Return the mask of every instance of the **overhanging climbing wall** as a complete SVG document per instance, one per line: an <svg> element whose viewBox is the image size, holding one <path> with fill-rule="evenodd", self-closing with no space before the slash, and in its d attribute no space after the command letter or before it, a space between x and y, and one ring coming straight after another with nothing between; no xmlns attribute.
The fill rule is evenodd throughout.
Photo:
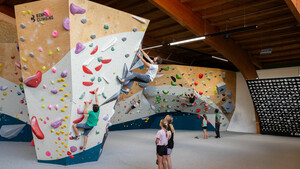
<svg viewBox="0 0 300 169"><path fill-rule="evenodd" d="M115 75L121 75L126 67L130 67L143 37L149 21L96 3L84 0L53 0L49 1L41 1L15 6L23 78L25 84L25 89L32 129L34 134L35 145L37 157L40 162L53 163L66 165L97 160L101 153L107 133L108 122L114 113L114 109L121 87ZM97 89L97 94L101 105L98 125L90 132L86 151L79 150L83 143L83 136L78 140L71 140L69 136L74 136L72 125L78 122L85 123L87 118L83 116L84 101L95 104L93 89ZM84 130L80 130L81 136ZM91 105L88 110L92 109Z"/></svg>
<svg viewBox="0 0 300 169"><path fill-rule="evenodd" d="M184 121L188 123L180 129L199 129L202 123L202 115L206 114L212 130L215 125L215 116L214 109L220 109L222 122L221 129L224 132L227 128L235 108L236 78L235 72L219 69L212 68L196 67L173 65L160 65L158 74L157 75L153 82L145 85L145 88L141 87L135 82L129 95L122 94L116 107L116 112L111 121L113 125L111 129L141 128L150 127L149 122L155 121L151 118L162 117L156 114L171 114L176 112L176 119ZM192 93L192 88L195 88L197 97L194 106L179 98L184 98L184 93ZM141 101L140 105L136 108L131 110L132 105L140 99ZM145 68L141 69L138 68L133 71L143 73L147 71ZM183 117L179 117L181 111ZM199 126L193 125L197 122ZM188 116L193 116L196 118L191 118Z"/></svg>
<svg viewBox="0 0 300 169"><path fill-rule="evenodd" d="M16 43L0 43L0 49L1 53L0 58L0 98L1 96L0 105L0 141L30 141L32 138L29 123L28 113L24 93L21 76L20 66L19 59L19 55Z"/></svg>

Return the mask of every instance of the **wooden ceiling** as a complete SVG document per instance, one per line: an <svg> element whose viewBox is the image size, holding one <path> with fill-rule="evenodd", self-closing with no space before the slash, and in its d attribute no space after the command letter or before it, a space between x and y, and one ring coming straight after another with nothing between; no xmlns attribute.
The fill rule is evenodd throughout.
<svg viewBox="0 0 300 169"><path fill-rule="evenodd" d="M218 30L214 33L231 30L253 25L258 25L257 29L238 32L230 34L229 37L235 44L247 52L255 63L257 68L263 68L286 64L300 65L300 26L287 3L283 0L175 0L190 7L193 13L201 15L202 19L206 20L209 25L204 25L204 31L207 26L212 26ZM142 17L146 18L151 20L144 39L144 47L170 43L171 42L197 37L194 33L175 20L148 1L144 0L92 0L92 1ZM203 41L199 41L178 46L157 48L150 51L150 55L158 55L165 58L164 63L170 63L197 66L214 67L232 70L238 70L230 61L228 62L212 59L211 56L215 56L225 58L224 56L208 44ZM19 4L33 1L35 0L0 0L0 11L14 17L13 10L13 6ZM272 48L272 53L268 54L260 55L261 49Z"/></svg>

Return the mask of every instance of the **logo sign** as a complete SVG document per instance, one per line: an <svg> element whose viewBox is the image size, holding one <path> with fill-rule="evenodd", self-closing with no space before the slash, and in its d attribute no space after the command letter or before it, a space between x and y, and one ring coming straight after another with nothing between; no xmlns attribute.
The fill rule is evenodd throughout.
<svg viewBox="0 0 300 169"><path fill-rule="evenodd" d="M273 53L272 52L272 48L268 48L266 49L262 49L260 53L260 55L269 54Z"/></svg>
<svg viewBox="0 0 300 169"><path fill-rule="evenodd" d="M33 22L37 22L35 21L39 22L44 21L42 22L49 20L53 20L54 19L53 15L52 15L48 17L44 15L46 14L42 13L39 13L35 15L32 15L31 19Z"/></svg>

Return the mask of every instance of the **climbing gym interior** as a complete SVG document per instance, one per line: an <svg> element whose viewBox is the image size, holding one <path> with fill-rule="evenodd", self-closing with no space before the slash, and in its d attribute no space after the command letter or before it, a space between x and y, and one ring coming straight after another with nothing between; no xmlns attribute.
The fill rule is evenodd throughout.
<svg viewBox="0 0 300 169"><path fill-rule="evenodd" d="M195 169L199 168L218 169L283 169L299 169L300 145L300 0L122 0L0 0L0 168L6 169L67 168L116 169L150 169L154 168L175 169Z"/></svg>

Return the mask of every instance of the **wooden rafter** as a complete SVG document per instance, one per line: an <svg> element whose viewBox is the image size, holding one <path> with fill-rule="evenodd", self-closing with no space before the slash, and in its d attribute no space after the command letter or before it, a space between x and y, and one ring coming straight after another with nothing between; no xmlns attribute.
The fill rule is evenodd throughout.
<svg viewBox="0 0 300 169"><path fill-rule="evenodd" d="M291 31L287 32L283 32L276 34L264 34L266 35L262 34L261 36L253 38L241 40L242 41L238 41L238 43L243 45L257 43L262 42L262 43L264 42L268 42L278 40L280 41L280 39L296 36L300 36L300 31Z"/></svg>
<svg viewBox="0 0 300 169"><path fill-rule="evenodd" d="M292 55L297 55L297 53L300 59L300 47L299 49L293 50L284 51L280 52L273 52L272 54L258 55L257 54L256 58L261 59L269 59L279 57L284 57Z"/></svg>
<svg viewBox="0 0 300 169"><path fill-rule="evenodd" d="M233 1L234 0L214 0L214 1L204 4L198 6L192 9L194 11L199 11L205 9L206 9L217 6Z"/></svg>
<svg viewBox="0 0 300 169"><path fill-rule="evenodd" d="M175 20L195 34L199 36L204 35L205 31L207 34L212 33L218 32L218 29L210 25L208 21L202 19L202 17L198 12L193 12L190 6L186 4L183 4L176 0L148 0L153 4L159 8ZM207 43L225 57L233 63L241 72L246 79L254 79L258 77L254 66L247 52L234 43L231 39L224 39L218 36L216 37L208 37L204 40ZM206 29L204 29L204 25L206 25Z"/></svg>
<svg viewBox="0 0 300 169"><path fill-rule="evenodd" d="M299 53L297 53L297 54L285 56L283 58L282 56L274 58L263 59L259 59L263 62L270 62L281 61L288 60L299 59L300 55L299 57Z"/></svg>
<svg viewBox="0 0 300 169"><path fill-rule="evenodd" d="M273 48L277 46L281 46L290 44L299 43L300 41L300 37L291 37L293 38L282 39L279 41L265 43L261 44L259 43L251 45L247 45L244 47L251 50L254 49L258 49L271 48L269 47Z"/></svg>
<svg viewBox="0 0 300 169"><path fill-rule="evenodd" d="M300 1L298 0L285 0L286 3L289 8L300 25Z"/></svg>
<svg viewBox="0 0 300 169"><path fill-rule="evenodd" d="M272 49L272 51L273 53L278 52L291 50L295 49L299 49L300 43L296 44L283 46L279 46ZM253 56L256 56L260 54L261 50L259 49L257 50L253 50L249 52L253 54Z"/></svg>

